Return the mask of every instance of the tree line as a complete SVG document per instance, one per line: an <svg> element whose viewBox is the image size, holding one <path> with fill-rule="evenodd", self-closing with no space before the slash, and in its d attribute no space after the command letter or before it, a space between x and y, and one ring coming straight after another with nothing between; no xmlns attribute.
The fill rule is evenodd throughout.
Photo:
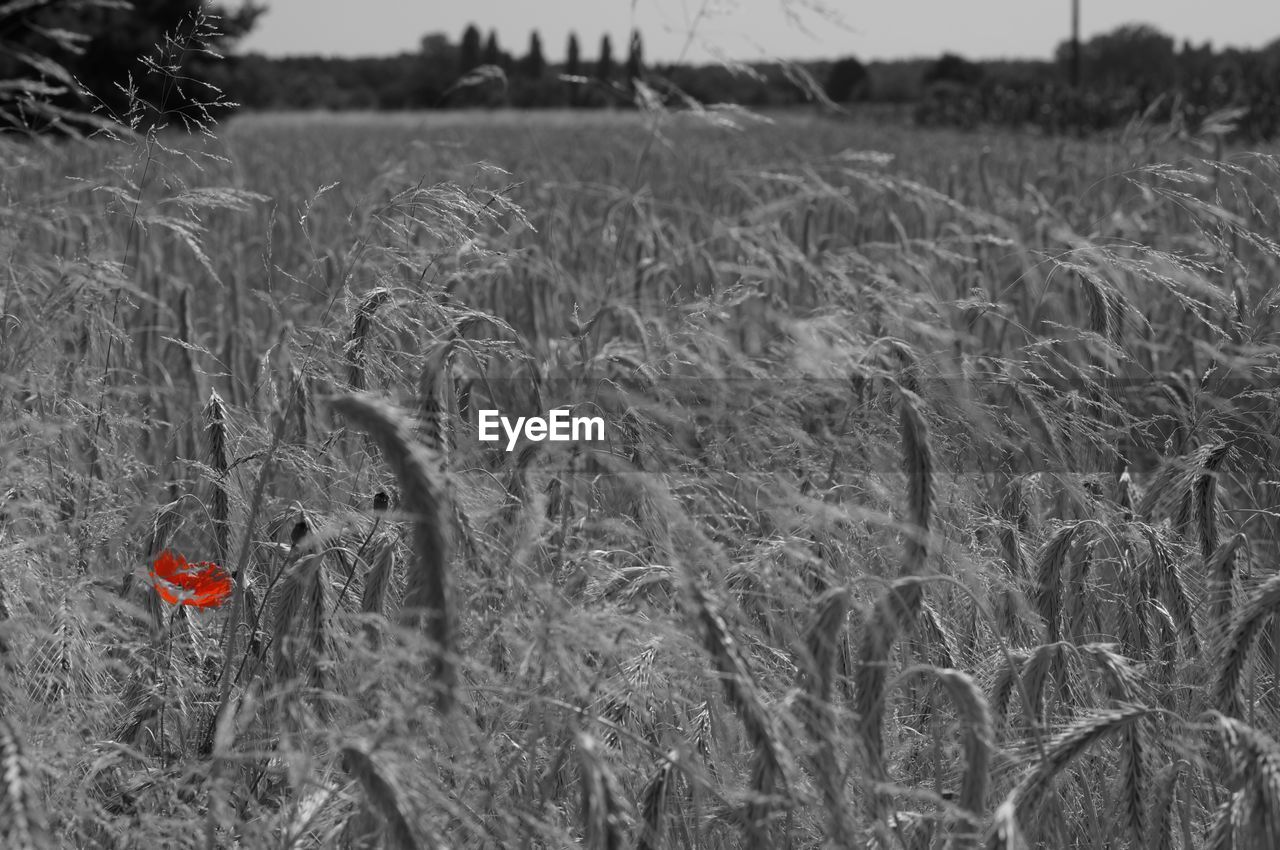
<svg viewBox="0 0 1280 850"><path fill-rule="evenodd" d="M206 72L233 100L250 109L417 109L495 107L530 108L632 108L643 94L672 102L685 97L701 102L730 101L758 106L804 103L804 94L779 66L754 66L761 76L753 80L740 79L720 66L650 65L645 60L642 33L632 30L624 51L616 51L611 35L601 34L594 53L588 55L576 33L570 33L558 62L548 57L539 32L531 32L524 50L508 50L493 29L484 35L479 27L470 24L456 42L441 32L424 36L417 51L389 56L346 58L323 56L268 57L256 54L234 55Z"/></svg>
<svg viewBox="0 0 1280 850"><path fill-rule="evenodd" d="M1280 38L1259 49L1216 48L1210 43L1178 42L1150 25L1128 24L1092 38L1080 46L1081 76L1079 86L1070 83L1071 44L1060 43L1053 59L1041 62L997 62L971 63L957 56L946 56L928 66L922 78L926 84L915 99L917 120L922 123L966 126L991 125L1036 126L1048 132L1090 132L1124 125L1140 115L1153 123L1194 131L1197 127L1227 121L1227 113L1238 112L1229 120L1238 136L1254 140L1280 138Z"/></svg>
<svg viewBox="0 0 1280 850"><path fill-rule="evenodd" d="M632 32L623 60L616 56L609 35L602 36L594 56L586 56L576 34L570 34L559 62L548 59L539 33L533 31L523 52L504 49L496 33L469 26L456 42L437 32L422 39L419 52L367 59L233 57L218 70L230 95L249 108L412 109L469 107L562 108L634 107L654 98L669 105L729 102L757 108L820 103L831 107L873 102L910 105L919 121L930 124L1032 126L1052 132L1075 130L1091 131L1124 124L1139 112L1159 119L1195 123L1235 106L1248 110L1237 122L1242 133L1258 139L1280 135L1280 38L1260 50L1216 49L1210 44L1178 43L1151 25L1126 25L1083 42L1080 52L1082 73L1078 86L1071 83L1071 43L1063 42L1049 60L972 61L953 53L930 59L866 62L852 56L824 61L754 63L741 66L646 63L641 32Z"/></svg>
<svg viewBox="0 0 1280 850"><path fill-rule="evenodd" d="M200 10L220 15L221 36L207 39L207 46L227 56L219 59L200 49L180 52L182 78L213 85L229 100L249 109L403 110L449 108L631 108L659 103L674 107L699 103L733 103L755 108L819 104L828 108L876 102L909 105L920 122L936 124L1036 126L1048 131L1095 130L1122 124L1143 111L1159 119L1196 123L1232 106L1248 110L1236 123L1243 133L1256 138L1280 136L1280 38L1260 50L1219 49L1175 40L1151 26L1129 24L1081 44L1082 75L1078 86L1070 78L1070 43L1063 42L1052 59L978 62L953 54L927 59L864 63L852 55L826 61L750 63L745 65L648 63L641 32L632 31L624 50L616 50L608 33L601 36L590 56L572 33L556 59L549 57L537 30L522 48L507 49L493 29L486 34L472 23L457 38L434 32L421 39L417 50L386 56L348 58L325 56L270 57L234 51L237 38L249 32L263 9L250 3L231 11L191 0L135 0L130 9L106 0L43 0L37 3L0 4L0 92L29 89L32 78L47 84L58 102L73 106L77 97L70 79L91 90L108 111L126 111L129 95L164 101L166 110L184 109L183 99L199 100L202 88L192 83L179 92L137 63L167 32L179 30ZM74 44L60 43L51 35L75 30L85 36ZM66 70L59 79L41 59L53 56ZM7 113L0 101L0 124Z"/></svg>

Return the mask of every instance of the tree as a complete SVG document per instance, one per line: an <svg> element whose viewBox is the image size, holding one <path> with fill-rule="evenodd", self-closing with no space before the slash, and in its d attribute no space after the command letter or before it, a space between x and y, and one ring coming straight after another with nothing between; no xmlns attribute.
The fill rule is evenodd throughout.
<svg viewBox="0 0 1280 850"><path fill-rule="evenodd" d="M924 81L926 85L943 82L969 86L976 85L982 81L984 74L982 66L955 54L947 53L942 56L925 72Z"/></svg>
<svg viewBox="0 0 1280 850"><path fill-rule="evenodd" d="M490 30L485 46L483 56L483 64L488 65L502 65L502 53L498 45L496 30Z"/></svg>
<svg viewBox="0 0 1280 850"><path fill-rule="evenodd" d="M420 40L420 52L426 56L438 56L451 51L452 46L446 33L434 32L423 36Z"/></svg>
<svg viewBox="0 0 1280 850"><path fill-rule="evenodd" d="M603 81L607 81L612 78L614 70L614 62L612 54L612 47L609 35L605 34L602 38L600 45L600 51L596 67L596 77Z"/></svg>
<svg viewBox="0 0 1280 850"><path fill-rule="evenodd" d="M81 0L68 0L57 3L18 3L5 15L0 32L0 81L44 75L49 83L59 82L42 71L35 73L13 57L38 57L61 66L89 92L94 103L102 103L109 115L123 117L136 104L149 104L151 113L143 121L167 121L166 114L198 114L198 104L214 99L202 82L208 79L208 50L222 48L249 32L266 8L247 2L232 11L222 4L207 5L201 0L135 0L128 5ZM79 92L67 91L52 100L63 108L82 109ZM67 50L70 32L85 38L80 52ZM141 62L145 56L156 60L167 72L153 73ZM129 95L120 88L128 87L132 75L133 91Z"/></svg>
<svg viewBox="0 0 1280 850"><path fill-rule="evenodd" d="M630 38L626 71L626 78L629 83L641 78L643 70L643 50L640 32L633 29Z"/></svg>
<svg viewBox="0 0 1280 850"><path fill-rule="evenodd" d="M575 32L570 32L568 37L567 52L565 67L565 73L568 75L576 76L581 74L581 63L579 43Z"/></svg>
<svg viewBox="0 0 1280 850"><path fill-rule="evenodd" d="M1106 88L1127 86L1165 89L1176 72L1177 61L1174 39L1153 27L1143 24L1128 24L1093 38L1081 46L1082 77L1086 85ZM1064 42L1057 48L1057 59L1063 65L1070 66L1070 42Z"/></svg>
<svg viewBox="0 0 1280 850"><path fill-rule="evenodd" d="M576 33L570 31L568 38L564 71L565 75L572 77L579 77L582 73L582 67L579 43ZM581 95L577 81L569 81L566 86L566 91L565 95L568 107L576 107L580 105Z"/></svg>
<svg viewBox="0 0 1280 850"><path fill-rule="evenodd" d="M828 97L836 103L844 103L856 97L860 98L865 96L868 88L868 73L866 67L855 57L849 56L837 60L832 66L828 74L824 89Z"/></svg>
<svg viewBox="0 0 1280 850"><path fill-rule="evenodd" d="M465 30L462 39L460 50L460 60L459 69L461 76L466 74L481 64L481 33L475 25L471 24Z"/></svg>
<svg viewBox="0 0 1280 850"><path fill-rule="evenodd" d="M420 55L416 63L418 70L411 74L411 81L404 86L408 92L406 105L416 108L427 108L437 106L456 78L456 71L460 64L460 47L451 43L447 35L440 33L430 33L420 40ZM374 91L379 105L388 103L387 91L390 87L386 77L375 73L370 75L367 86Z"/></svg>
<svg viewBox="0 0 1280 850"><path fill-rule="evenodd" d="M521 60L521 70L524 75L533 79L538 79L542 77L546 65L538 32L536 30L531 33L530 38L529 53Z"/></svg>

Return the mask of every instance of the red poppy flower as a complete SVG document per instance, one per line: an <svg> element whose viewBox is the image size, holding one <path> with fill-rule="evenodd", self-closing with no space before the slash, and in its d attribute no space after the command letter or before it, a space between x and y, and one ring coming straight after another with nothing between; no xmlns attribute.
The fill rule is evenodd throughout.
<svg viewBox="0 0 1280 850"><path fill-rule="evenodd" d="M164 600L170 604L190 605L201 608L220 607L232 592L232 581L228 574L219 566L210 562L199 562L192 565L181 555L165 550L156 559L150 573L156 590Z"/></svg>

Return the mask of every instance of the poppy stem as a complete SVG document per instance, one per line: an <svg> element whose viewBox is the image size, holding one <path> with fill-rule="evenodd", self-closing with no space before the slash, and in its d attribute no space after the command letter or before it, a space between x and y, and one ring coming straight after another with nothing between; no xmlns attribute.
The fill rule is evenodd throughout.
<svg viewBox="0 0 1280 850"><path fill-rule="evenodd" d="M168 684L172 669L172 655L174 623L182 606L175 606L170 616L167 631L167 642L165 671L161 683L159 730L159 744L161 751L162 762L167 766L168 762L165 732L165 717L167 713L167 698Z"/></svg>
<svg viewBox="0 0 1280 850"><path fill-rule="evenodd" d="M243 674L250 655L254 653L253 641L257 635L262 615L265 609L272 590L288 568L290 561L287 560L271 578L263 594L263 598L254 612L246 644L246 648L231 684L234 685L238 684Z"/></svg>
<svg viewBox="0 0 1280 850"><path fill-rule="evenodd" d="M375 517L375 519L367 535L356 553L356 558L357 562L361 561L368 546L381 524L381 516ZM331 613L330 618L336 615L354 578L356 566L353 564L350 572Z"/></svg>

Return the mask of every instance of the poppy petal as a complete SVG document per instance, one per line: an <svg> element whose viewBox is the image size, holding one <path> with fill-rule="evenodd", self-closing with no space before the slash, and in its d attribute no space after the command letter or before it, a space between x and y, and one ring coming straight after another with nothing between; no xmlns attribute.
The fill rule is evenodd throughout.
<svg viewBox="0 0 1280 850"><path fill-rule="evenodd" d="M166 550L156 558L151 571L154 586L161 597L170 604L190 605L203 608L220 606L230 595L232 588L231 579L221 567L211 562L202 562L192 565L184 557Z"/></svg>
<svg viewBox="0 0 1280 850"><path fill-rule="evenodd" d="M166 549L160 553L153 565L153 572L168 581L174 581L179 574L186 570L187 566L185 558Z"/></svg>

